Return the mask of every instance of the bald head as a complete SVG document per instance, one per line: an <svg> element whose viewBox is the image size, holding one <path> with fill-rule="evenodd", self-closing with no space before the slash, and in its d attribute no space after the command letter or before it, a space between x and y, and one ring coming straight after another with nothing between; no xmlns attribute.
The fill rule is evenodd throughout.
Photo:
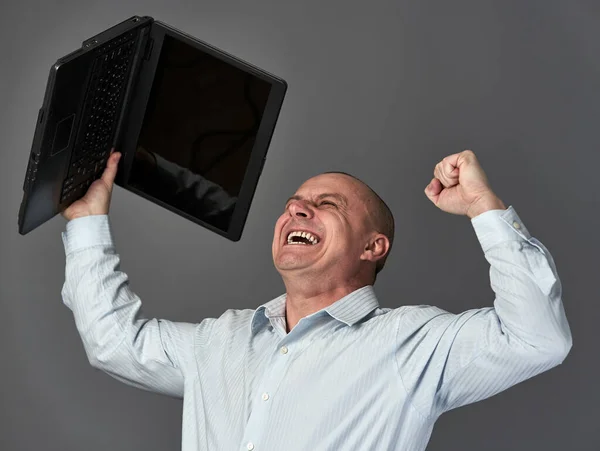
<svg viewBox="0 0 600 451"><path fill-rule="evenodd" d="M379 260L376 265L375 277L383 268L391 250L393 242L395 224L393 214L387 205L371 187L357 177L347 173L339 171L329 171L322 174L340 174L350 178L360 187L360 190L363 195L363 201L365 204L371 220L371 226L373 230L386 236L389 241L389 250L385 257Z"/></svg>

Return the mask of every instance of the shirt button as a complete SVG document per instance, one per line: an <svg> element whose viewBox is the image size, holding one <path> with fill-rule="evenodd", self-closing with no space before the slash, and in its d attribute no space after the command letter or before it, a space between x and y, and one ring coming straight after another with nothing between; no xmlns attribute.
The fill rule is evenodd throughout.
<svg viewBox="0 0 600 451"><path fill-rule="evenodd" d="M518 229L522 226L516 221L514 221L513 224L514 227Z"/></svg>
<svg viewBox="0 0 600 451"><path fill-rule="evenodd" d="M285 346L282 346L280 350L281 354L287 354L288 350L289 349Z"/></svg>
<svg viewBox="0 0 600 451"><path fill-rule="evenodd" d="M270 398L269 397L268 393L263 393L262 398L265 402L266 401Z"/></svg>
<svg viewBox="0 0 600 451"><path fill-rule="evenodd" d="M252 451L254 448L253 442L252 444L251 442L247 444L247 449L250 451Z"/></svg>

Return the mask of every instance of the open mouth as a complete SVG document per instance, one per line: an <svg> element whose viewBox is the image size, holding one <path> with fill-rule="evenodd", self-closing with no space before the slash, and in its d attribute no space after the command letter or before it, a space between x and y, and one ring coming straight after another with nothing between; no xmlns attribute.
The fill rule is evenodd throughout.
<svg viewBox="0 0 600 451"><path fill-rule="evenodd" d="M287 243L285 244L292 245L299 245L312 246L318 244L320 241L319 237L309 232L301 231L293 231L288 234L287 239Z"/></svg>

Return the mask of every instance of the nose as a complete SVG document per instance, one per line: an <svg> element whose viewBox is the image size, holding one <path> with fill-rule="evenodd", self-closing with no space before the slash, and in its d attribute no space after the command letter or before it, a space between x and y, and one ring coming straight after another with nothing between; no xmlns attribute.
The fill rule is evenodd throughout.
<svg viewBox="0 0 600 451"><path fill-rule="evenodd" d="M291 216L297 216L305 218L312 218L314 212L308 207L304 201L297 200L290 203L288 209Z"/></svg>

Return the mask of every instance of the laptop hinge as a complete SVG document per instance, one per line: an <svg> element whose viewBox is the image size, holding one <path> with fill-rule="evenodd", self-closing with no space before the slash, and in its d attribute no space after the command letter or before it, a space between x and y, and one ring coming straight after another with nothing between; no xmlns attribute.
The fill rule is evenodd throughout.
<svg viewBox="0 0 600 451"><path fill-rule="evenodd" d="M146 54L148 50L149 43L153 41L150 37L150 27L141 28L141 36L137 54L132 63L132 68L130 73L130 77L128 81L123 99L123 104L125 107L122 111L117 123L117 125L113 139L112 146L116 148L121 144L121 136L124 122L125 122L129 112L130 103L137 84L138 77L140 69L145 59Z"/></svg>
<svg viewBox="0 0 600 451"><path fill-rule="evenodd" d="M147 41L143 59L144 61L148 61L150 58L153 49L154 39L150 37L149 36L148 41Z"/></svg>

